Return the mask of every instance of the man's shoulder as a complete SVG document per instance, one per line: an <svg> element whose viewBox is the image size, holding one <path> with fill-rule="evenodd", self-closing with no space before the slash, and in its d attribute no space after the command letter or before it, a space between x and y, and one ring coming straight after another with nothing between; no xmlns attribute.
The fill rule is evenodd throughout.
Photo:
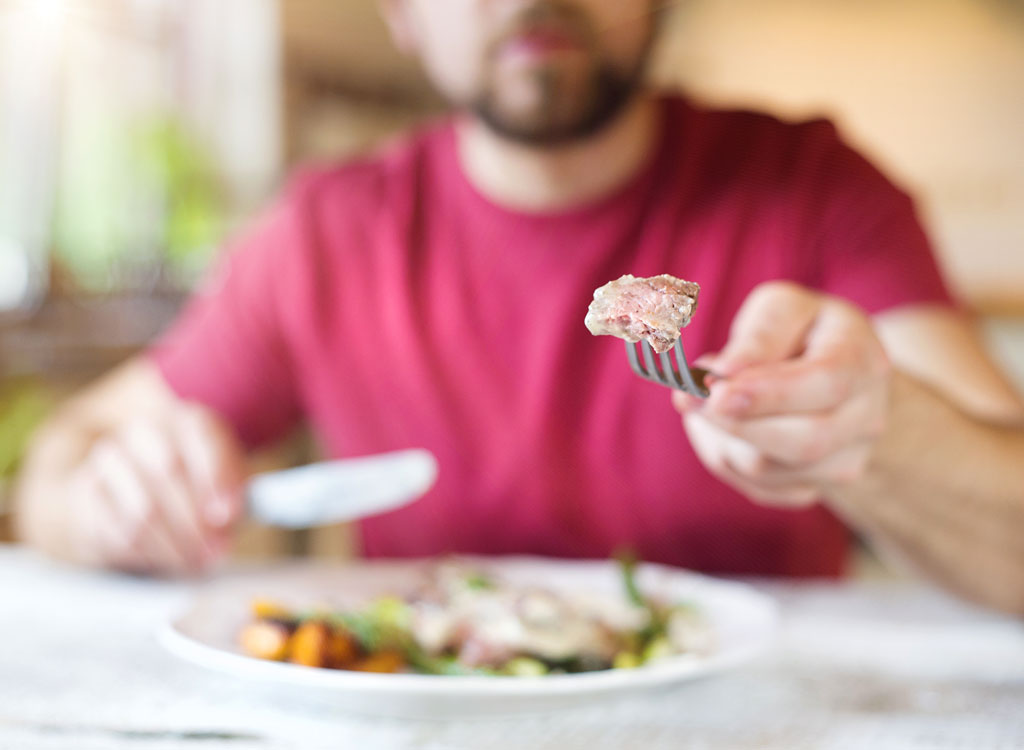
<svg viewBox="0 0 1024 750"><path fill-rule="evenodd" d="M801 116L787 116L749 107L733 107L710 104L688 96L670 95L667 99L677 125L675 129L679 143L691 153L698 151L721 166L733 162L748 168L755 165L801 167L826 161L848 149L837 127L831 119L820 114Z"/></svg>
<svg viewBox="0 0 1024 750"><path fill-rule="evenodd" d="M695 97L673 94L665 96L669 105L687 125L734 137L745 137L756 136L802 142L838 138L836 126L830 118L820 113L797 115L783 115L766 110L740 106L725 106L706 102Z"/></svg>
<svg viewBox="0 0 1024 750"><path fill-rule="evenodd" d="M777 197L814 201L849 190L888 191L892 186L872 161L849 144L833 120L821 115L793 117L750 108L709 105L690 98L671 97L669 101L675 113L675 141L669 147L671 155L694 165L694 173L732 194L739 185L757 191L765 198Z"/></svg>

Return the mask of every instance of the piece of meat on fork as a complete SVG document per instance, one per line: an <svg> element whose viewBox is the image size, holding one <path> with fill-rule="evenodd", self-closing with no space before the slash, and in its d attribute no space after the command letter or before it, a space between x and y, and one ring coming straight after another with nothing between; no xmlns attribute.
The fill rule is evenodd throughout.
<svg viewBox="0 0 1024 750"><path fill-rule="evenodd" d="M702 398L708 393L704 383L706 371L688 366L681 340L681 329L688 325L696 309L700 285L665 274L644 279L627 274L595 290L585 321L587 328L595 335L612 335L625 340L630 364L636 374L665 386L682 390ZM654 352L659 355L661 370L655 363ZM667 354L671 350L674 354L675 365ZM635 345L639 341L642 362Z"/></svg>

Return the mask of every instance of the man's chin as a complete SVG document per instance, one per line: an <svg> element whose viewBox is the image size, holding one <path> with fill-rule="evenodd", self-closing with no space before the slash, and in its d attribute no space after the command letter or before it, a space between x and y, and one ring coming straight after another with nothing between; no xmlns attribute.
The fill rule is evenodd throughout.
<svg viewBox="0 0 1024 750"><path fill-rule="evenodd" d="M622 90L613 98L592 99L575 106L567 105L565 98L559 102L559 112L544 108L523 112L501 107L489 100L477 101L469 107L469 111L491 131L501 137L519 144L537 147L555 147L567 145L593 137L615 122L625 111L633 95L634 90Z"/></svg>

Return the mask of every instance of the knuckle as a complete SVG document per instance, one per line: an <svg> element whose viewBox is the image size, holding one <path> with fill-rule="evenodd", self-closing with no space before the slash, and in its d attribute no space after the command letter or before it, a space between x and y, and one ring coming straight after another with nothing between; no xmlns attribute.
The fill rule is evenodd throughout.
<svg viewBox="0 0 1024 750"><path fill-rule="evenodd" d="M828 456L830 447L825 440L820 437L816 439L810 439L800 444L795 451L797 460L800 464L809 465L817 463L824 459Z"/></svg>
<svg viewBox="0 0 1024 750"><path fill-rule="evenodd" d="M742 474L752 479L763 479L770 473L771 463L769 459L762 453L758 451L743 457L737 461L738 468Z"/></svg>
<svg viewBox="0 0 1024 750"><path fill-rule="evenodd" d="M834 451L835 445L835 426L830 419L823 417L813 417L808 419L805 435L802 436L799 448L799 457L802 462L809 464L818 462L824 459Z"/></svg>
<svg viewBox="0 0 1024 750"><path fill-rule="evenodd" d="M711 455L703 458L703 462L708 471L720 480L727 481L730 479L732 473L728 464L722 455Z"/></svg>
<svg viewBox="0 0 1024 750"><path fill-rule="evenodd" d="M717 455L703 455L702 459L705 466L709 471L718 477L721 478L728 473L728 468L723 458Z"/></svg>
<svg viewBox="0 0 1024 750"><path fill-rule="evenodd" d="M752 298L760 300L771 301L781 297L804 296L806 291L802 286L792 281L779 279L763 282L756 287L752 293Z"/></svg>

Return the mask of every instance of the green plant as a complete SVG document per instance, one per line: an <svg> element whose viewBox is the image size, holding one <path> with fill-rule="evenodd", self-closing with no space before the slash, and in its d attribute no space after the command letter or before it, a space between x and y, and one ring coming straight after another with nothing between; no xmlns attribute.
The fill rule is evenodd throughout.
<svg viewBox="0 0 1024 750"><path fill-rule="evenodd" d="M42 386L30 379L17 379L0 382L0 480L10 479L16 472L30 436L52 407L52 399Z"/></svg>
<svg viewBox="0 0 1024 750"><path fill-rule="evenodd" d="M173 114L156 114L127 121L101 113L67 126L74 129L66 137L71 145L62 157L54 231L56 257L82 288L103 293L127 285L133 277L152 278L152 269L168 270L173 278L185 281L193 279L208 261L226 229L226 203L214 159L195 134Z"/></svg>

